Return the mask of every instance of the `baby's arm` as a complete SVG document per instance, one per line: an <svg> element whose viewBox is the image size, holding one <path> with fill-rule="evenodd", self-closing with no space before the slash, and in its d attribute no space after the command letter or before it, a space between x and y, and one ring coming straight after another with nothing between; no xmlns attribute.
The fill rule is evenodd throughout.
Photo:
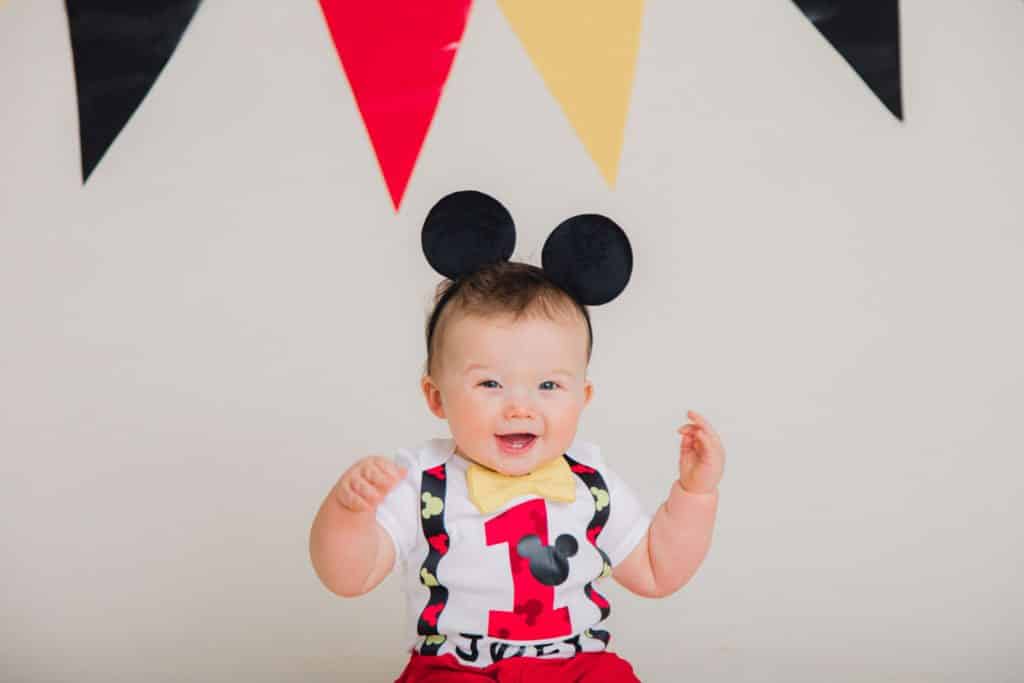
<svg viewBox="0 0 1024 683"><path fill-rule="evenodd" d="M690 415L697 423L679 428L682 438L680 449L680 478L673 483L668 498L658 509L646 535L629 556L614 569L613 576L623 586L637 594L649 597L662 597L675 592L694 575L706 555L710 545L718 502L718 484L723 474L725 453L719 437L703 417L691 410Z"/></svg>
<svg viewBox="0 0 1024 683"><path fill-rule="evenodd" d="M370 456L355 463L342 476L324 500L314 520L310 534L310 554L313 566L322 583L335 594L346 597L355 597L369 592L390 572L395 560L395 548L390 536L376 520L375 513L377 507L384 498L405 476L406 471L383 456Z"/></svg>
<svg viewBox="0 0 1024 683"><path fill-rule="evenodd" d="M696 573L710 546L718 499L717 491L697 494L686 492L676 480L666 501L658 509L646 535L625 560L615 567L613 577L622 585L634 593L647 597L663 597L673 593L681 587Z"/></svg>

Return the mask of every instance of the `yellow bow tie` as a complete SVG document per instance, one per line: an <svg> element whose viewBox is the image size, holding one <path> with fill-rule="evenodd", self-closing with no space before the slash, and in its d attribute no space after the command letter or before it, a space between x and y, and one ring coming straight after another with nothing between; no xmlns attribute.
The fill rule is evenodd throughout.
<svg viewBox="0 0 1024 683"><path fill-rule="evenodd" d="M467 481L469 498L483 514L489 514L500 508L510 499L523 495L534 494L558 502L571 502L575 501L576 480L564 457L558 457L531 473L521 476L508 476L472 463L467 470Z"/></svg>

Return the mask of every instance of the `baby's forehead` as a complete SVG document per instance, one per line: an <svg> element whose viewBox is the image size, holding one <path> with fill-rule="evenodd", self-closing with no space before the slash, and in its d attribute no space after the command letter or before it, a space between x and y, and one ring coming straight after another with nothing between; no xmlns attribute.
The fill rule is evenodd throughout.
<svg viewBox="0 0 1024 683"><path fill-rule="evenodd" d="M585 365L587 358L587 324L581 316L574 318L570 312L551 316L541 313L518 316L510 314L481 315L477 314L460 315L449 321L441 335L440 354L455 367L460 367L470 361L465 358L472 355L471 361L492 356L494 352L505 353L509 348L510 338L522 334L524 338L511 341L515 348L515 356L523 361L531 357L546 364L556 355L563 363L573 362L577 346Z"/></svg>
<svg viewBox="0 0 1024 683"><path fill-rule="evenodd" d="M556 312L551 314L541 311L530 311L518 315L511 313L499 313L487 314L455 312L445 325L446 331L450 332L457 327L460 332L468 335L496 330L515 332L531 330L542 327L556 328L571 333L581 333L585 335L587 331L586 323L582 316L574 312Z"/></svg>

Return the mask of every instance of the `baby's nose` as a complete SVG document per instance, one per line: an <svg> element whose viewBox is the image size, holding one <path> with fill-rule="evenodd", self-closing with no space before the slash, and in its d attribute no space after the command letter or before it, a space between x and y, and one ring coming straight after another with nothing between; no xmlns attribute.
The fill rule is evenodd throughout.
<svg viewBox="0 0 1024 683"><path fill-rule="evenodd" d="M519 418L531 418L534 411L529 401L524 398L512 398L506 403L505 410L506 419Z"/></svg>

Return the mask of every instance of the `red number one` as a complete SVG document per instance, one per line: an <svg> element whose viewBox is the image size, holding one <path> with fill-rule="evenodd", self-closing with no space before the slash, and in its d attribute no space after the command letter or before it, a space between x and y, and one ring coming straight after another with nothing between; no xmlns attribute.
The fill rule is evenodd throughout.
<svg viewBox="0 0 1024 683"><path fill-rule="evenodd" d="M554 587L541 584L530 572L528 559L521 556L517 550L518 542L525 536L533 534L539 537L542 544L548 545L548 529L545 503L543 499L534 499L511 508L485 524L487 546L507 543L514 587L513 612L489 610L488 636L513 640L539 640L571 635L572 631L568 607L554 608Z"/></svg>

